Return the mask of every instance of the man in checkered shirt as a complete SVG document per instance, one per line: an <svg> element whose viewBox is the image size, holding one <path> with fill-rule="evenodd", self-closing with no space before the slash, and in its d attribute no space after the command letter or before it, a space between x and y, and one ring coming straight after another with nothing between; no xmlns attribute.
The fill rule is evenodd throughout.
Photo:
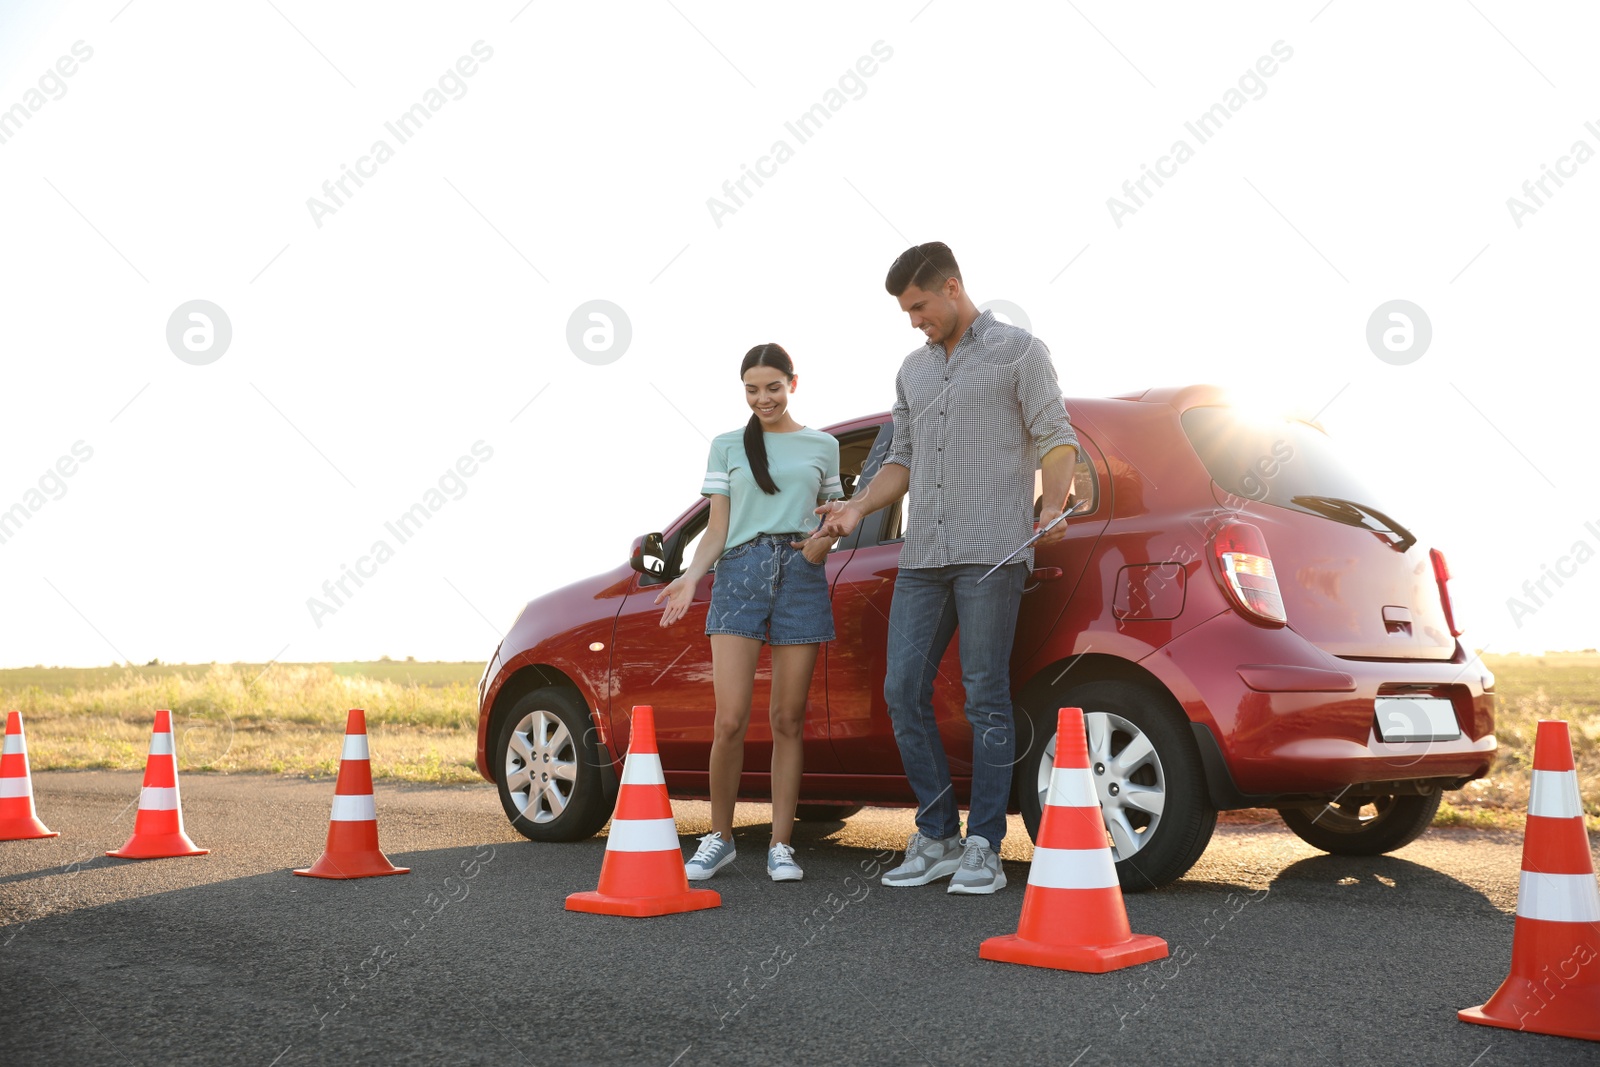
<svg viewBox="0 0 1600 1067"><path fill-rule="evenodd" d="M1006 885L998 854L1005 829L1015 743L1009 664L1022 589L1033 563L1031 549L980 583L980 577L1033 534L1034 471L1042 470L1041 525L1060 515L1070 493L1078 449L1047 347L1025 330L978 311L967 293L953 253L941 242L908 248L890 267L885 286L928 342L907 355L897 376L891 448L880 471L855 498L817 509L826 516L817 536L845 536L866 516L909 493L905 538L890 612L885 695L906 773L918 800L917 831L910 836L904 863L882 876L885 886L923 885L950 876L949 893L990 894ZM939 662L957 629L966 709L975 736L967 836L960 837L959 814L931 700ZM1060 526L1040 543L1052 543L1066 534Z"/></svg>

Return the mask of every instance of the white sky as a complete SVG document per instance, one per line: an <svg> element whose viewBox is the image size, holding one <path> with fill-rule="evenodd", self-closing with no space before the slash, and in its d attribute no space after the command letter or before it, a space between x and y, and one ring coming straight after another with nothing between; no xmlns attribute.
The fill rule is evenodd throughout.
<svg viewBox="0 0 1600 1067"><path fill-rule="evenodd" d="M1518 229L1505 202L1581 139L1600 151L1595 10L1581 5L1307 3L1210 5L880 3L787 8L695 2L406 4L91 2L0 6L0 110L19 103L80 39L94 54L0 148L0 196L7 207L0 268L0 511L13 506L81 439L94 454L0 549L0 664L485 657L526 599L621 561L633 535L659 528L696 496L708 437L745 421L736 364L748 346L775 339L795 356L802 378L794 413L815 426L888 407L896 363L918 341L880 282L906 244L939 238L954 247L975 298L1016 303L1052 350L1069 396L1202 381L1244 384L1272 402L1315 410L1408 526L1449 554L1470 642L1497 651L1597 646L1600 558L1586 562L1518 627L1505 602L1581 540L1600 550L1600 510L1591 460L1599 159L1582 166ZM1432 347L1410 366L1384 364L1365 345L1367 316L1396 297L1417 302L1433 321ZM168 316L194 298L216 302L232 320L231 348L205 367L180 362L165 344ZM591 298L625 308L634 336L620 360L595 367L567 349L567 318ZM384 531L479 440L494 453L408 544ZM1207 144L1184 131L1281 39L1294 53ZM384 130L480 40L494 52L407 144ZM807 144L784 130L880 40L893 53ZM1196 153L1119 229L1105 202L1183 137ZM305 202L382 137L395 152L319 229ZM305 602L383 537L396 553L320 627ZM794 155L718 228L705 202L782 138Z"/></svg>

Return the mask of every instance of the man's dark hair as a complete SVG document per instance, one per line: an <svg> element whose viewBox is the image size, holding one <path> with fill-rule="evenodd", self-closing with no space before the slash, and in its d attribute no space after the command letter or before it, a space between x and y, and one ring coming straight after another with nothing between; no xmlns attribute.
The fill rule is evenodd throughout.
<svg viewBox="0 0 1600 1067"><path fill-rule="evenodd" d="M953 253L947 245L941 242L928 242L908 249L895 260L886 277L885 286L890 295L898 297L911 287L931 291L940 288L946 279L953 277L960 281L961 275Z"/></svg>

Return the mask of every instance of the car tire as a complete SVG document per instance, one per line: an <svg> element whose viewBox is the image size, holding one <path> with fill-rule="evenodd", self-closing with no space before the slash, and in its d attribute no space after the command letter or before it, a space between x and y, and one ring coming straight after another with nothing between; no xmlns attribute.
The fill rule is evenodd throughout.
<svg viewBox="0 0 1600 1067"><path fill-rule="evenodd" d="M1214 831L1217 813L1208 795L1200 756L1186 717L1168 694L1148 686L1120 680L1103 680L1064 687L1050 696L1049 710L1036 713L1019 733L1019 749L1027 746L1015 769L1019 807L1030 836L1037 840L1045 790L1054 761L1057 708L1082 707L1089 740L1091 764L1122 890L1141 891L1166 885L1180 878L1200 859Z"/></svg>
<svg viewBox="0 0 1600 1067"><path fill-rule="evenodd" d="M490 757L502 806L515 829L529 839L549 842L578 840L592 836L605 824L611 814L593 720L580 695L570 688L552 686L531 692L519 698L499 725Z"/></svg>
<svg viewBox="0 0 1600 1067"><path fill-rule="evenodd" d="M840 822L860 812L864 806L860 804L843 804L801 803L796 806L796 819L808 822Z"/></svg>
<svg viewBox="0 0 1600 1067"><path fill-rule="evenodd" d="M1287 807L1278 809L1286 825L1305 842L1331 855L1370 856L1394 851L1413 841L1428 829L1436 815L1442 799L1442 791L1424 795L1344 796L1320 807Z"/></svg>

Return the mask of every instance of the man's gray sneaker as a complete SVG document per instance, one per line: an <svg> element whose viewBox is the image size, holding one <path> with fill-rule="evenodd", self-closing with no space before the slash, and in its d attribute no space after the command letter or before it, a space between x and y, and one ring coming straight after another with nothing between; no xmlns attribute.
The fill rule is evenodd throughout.
<svg viewBox="0 0 1600 1067"><path fill-rule="evenodd" d="M976 835L965 838L965 849L946 892L954 894L991 894L1006 886L1006 878L998 855L994 852L985 838Z"/></svg>
<svg viewBox="0 0 1600 1067"><path fill-rule="evenodd" d="M700 838L700 846L686 865L686 874L689 881L708 880L718 871L736 858L736 851L733 842L714 831Z"/></svg>
<svg viewBox="0 0 1600 1067"><path fill-rule="evenodd" d="M958 869L962 858L961 841L957 835L943 840L927 837L918 831L912 833L908 841L903 863L882 875L881 884L888 886L920 886L951 875Z"/></svg>

